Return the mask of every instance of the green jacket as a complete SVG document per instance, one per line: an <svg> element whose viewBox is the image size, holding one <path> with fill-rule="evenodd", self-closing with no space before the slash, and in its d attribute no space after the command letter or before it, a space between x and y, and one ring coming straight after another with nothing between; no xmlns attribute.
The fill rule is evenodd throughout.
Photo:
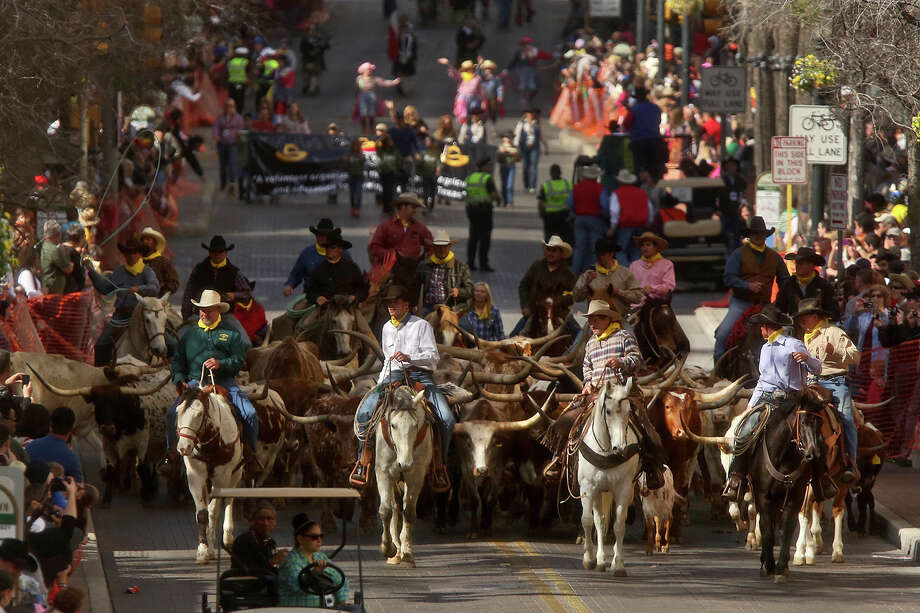
<svg viewBox="0 0 920 613"><path fill-rule="evenodd" d="M212 330L205 330L196 324L182 338L172 362L173 383L177 383L200 380L203 362L212 357L218 360L220 367L214 374L215 378L233 378L245 366L245 350L239 332L222 321ZM205 372L205 380L201 381L202 385L210 384L210 380Z"/></svg>

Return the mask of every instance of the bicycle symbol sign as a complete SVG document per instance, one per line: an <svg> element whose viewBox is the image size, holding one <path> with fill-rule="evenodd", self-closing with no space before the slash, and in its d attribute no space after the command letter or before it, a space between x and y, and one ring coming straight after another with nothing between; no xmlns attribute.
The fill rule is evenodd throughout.
<svg viewBox="0 0 920 613"><path fill-rule="evenodd" d="M809 164L828 165L836 165L845 164L847 159L847 135L844 125L830 106L822 105L791 105L789 112L789 136L804 137L808 139L807 156Z"/></svg>
<svg viewBox="0 0 920 613"><path fill-rule="evenodd" d="M716 66L701 68L701 85L698 103L701 110L716 113L740 113L745 111L747 107L747 89L745 83L745 68Z"/></svg>

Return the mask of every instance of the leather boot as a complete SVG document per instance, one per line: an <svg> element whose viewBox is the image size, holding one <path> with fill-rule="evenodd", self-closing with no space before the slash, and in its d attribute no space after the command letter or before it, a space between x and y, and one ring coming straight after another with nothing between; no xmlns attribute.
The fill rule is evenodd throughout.
<svg viewBox="0 0 920 613"><path fill-rule="evenodd" d="M839 490L830 477L828 473L824 471L817 480L817 484L813 478L813 484L815 488L816 499L823 500L833 499L837 495Z"/></svg>
<svg viewBox="0 0 920 613"><path fill-rule="evenodd" d="M542 473L543 478L549 483L557 483L561 480L563 464L559 456L558 455L554 455L550 462L546 466L543 470Z"/></svg>
<svg viewBox="0 0 920 613"><path fill-rule="evenodd" d="M846 455L846 460L843 468L838 476L838 480L841 484L846 486L852 491L862 478L860 472L854 461Z"/></svg>
<svg viewBox="0 0 920 613"><path fill-rule="evenodd" d="M244 474L249 475L252 479L261 474L264 468L258 459L257 454L247 442L243 442L243 460Z"/></svg>
<svg viewBox="0 0 920 613"><path fill-rule="evenodd" d="M449 491L451 487L450 479L445 465L441 461L436 461L431 468L430 481L432 489L435 493L444 493Z"/></svg>
<svg viewBox="0 0 920 613"><path fill-rule="evenodd" d="M725 487L722 493L722 497L730 501L734 501L738 499L742 483L742 474L735 472L730 474Z"/></svg>

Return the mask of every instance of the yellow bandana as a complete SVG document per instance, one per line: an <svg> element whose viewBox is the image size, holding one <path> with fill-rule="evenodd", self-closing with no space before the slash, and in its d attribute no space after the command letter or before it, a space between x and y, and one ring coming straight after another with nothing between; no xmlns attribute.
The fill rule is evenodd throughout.
<svg viewBox="0 0 920 613"><path fill-rule="evenodd" d="M610 274L617 270L619 265L617 260L614 260L612 265L609 269L604 267L597 262L595 266L596 270L599 274L606 275Z"/></svg>
<svg viewBox="0 0 920 613"><path fill-rule="evenodd" d="M160 251L158 250L157 250L148 255L143 257L144 262L145 261L149 261L153 260L162 255Z"/></svg>
<svg viewBox="0 0 920 613"><path fill-rule="evenodd" d="M760 253L764 253L766 249L766 244L765 244L761 246L756 245L749 241L747 242L748 246L755 251Z"/></svg>
<svg viewBox="0 0 920 613"><path fill-rule="evenodd" d="M816 275L815 271L813 271L807 276L801 276L797 274L795 275L799 283L803 286L807 285L814 279Z"/></svg>
<svg viewBox="0 0 920 613"><path fill-rule="evenodd" d="M394 327L398 328L401 323L405 320L408 315L408 311L401 319L395 319L397 318L391 316L391 320L390 321Z"/></svg>
<svg viewBox="0 0 920 613"><path fill-rule="evenodd" d="M621 328L620 322L613 321L608 327L605 331L596 337L600 341L605 340Z"/></svg>
<svg viewBox="0 0 920 613"><path fill-rule="evenodd" d="M477 312L478 319L484 321L489 319L490 314L486 308L485 306L481 309L483 310L476 309L476 314Z"/></svg>
<svg viewBox="0 0 920 613"><path fill-rule="evenodd" d="M820 320L814 328L804 334L804 341L807 345L820 331L829 320L825 318Z"/></svg>
<svg viewBox="0 0 920 613"><path fill-rule="evenodd" d="M642 256L642 260L649 264L652 264L661 259L662 259L662 255L659 253L657 253L651 257Z"/></svg>
<svg viewBox="0 0 920 613"><path fill-rule="evenodd" d="M444 265L448 264L454 260L455 256L454 252L450 251L446 257L442 259L433 254L430 257L430 261L435 264Z"/></svg>
<svg viewBox="0 0 920 613"><path fill-rule="evenodd" d="M338 263L342 259L340 255L337 259L333 259L328 256L327 255L326 260L330 263Z"/></svg>
<svg viewBox="0 0 920 613"><path fill-rule="evenodd" d="M209 325L204 323L200 318L198 322L198 326L202 329L209 331L214 330L221 322L221 317L219 314L218 317L213 323Z"/></svg>
<svg viewBox="0 0 920 613"><path fill-rule="evenodd" d="M771 343L775 342L779 337L782 333L781 329L774 332L767 337L766 342Z"/></svg>
<svg viewBox="0 0 920 613"><path fill-rule="evenodd" d="M214 263L213 261L209 259L210 265L214 268L221 268L227 265L227 261L226 257L218 263Z"/></svg>
<svg viewBox="0 0 920 613"><path fill-rule="evenodd" d="M236 307L237 306L247 311L251 309L254 300L251 298L249 302L245 304L240 303L236 303Z"/></svg>
<svg viewBox="0 0 920 613"><path fill-rule="evenodd" d="M143 259L139 259L138 262L133 265L125 264L124 266L127 271L131 274L135 276L139 275L144 271L145 265Z"/></svg>
<svg viewBox="0 0 920 613"><path fill-rule="evenodd" d="M318 254L324 256L326 255L326 249L318 243L316 243L315 248Z"/></svg>
<svg viewBox="0 0 920 613"><path fill-rule="evenodd" d="M404 229L408 227L410 225L411 221L412 220L406 221L405 221L400 218L398 218L402 225Z"/></svg>

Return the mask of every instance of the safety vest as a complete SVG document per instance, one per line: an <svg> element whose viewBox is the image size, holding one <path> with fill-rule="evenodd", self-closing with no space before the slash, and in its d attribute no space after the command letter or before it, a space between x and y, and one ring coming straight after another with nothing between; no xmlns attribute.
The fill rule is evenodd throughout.
<svg viewBox="0 0 920 613"><path fill-rule="evenodd" d="M552 179L545 181L542 185L545 197L545 213L552 213L562 211L567 208L567 200L572 188L571 184L566 179Z"/></svg>
<svg viewBox="0 0 920 613"><path fill-rule="evenodd" d="M241 84L245 84L247 81L247 74L249 62L249 59L244 57L233 57L228 64L228 79L230 83Z"/></svg>
<svg viewBox="0 0 920 613"><path fill-rule="evenodd" d="M267 58L263 64L263 72L260 78L261 81L266 82L273 82L275 73L280 67L280 62L273 58Z"/></svg>
<svg viewBox="0 0 920 613"><path fill-rule="evenodd" d="M466 181L467 203L475 205L487 204L491 202L491 198L488 192L486 185L492 179L491 174L477 171L471 174Z"/></svg>

